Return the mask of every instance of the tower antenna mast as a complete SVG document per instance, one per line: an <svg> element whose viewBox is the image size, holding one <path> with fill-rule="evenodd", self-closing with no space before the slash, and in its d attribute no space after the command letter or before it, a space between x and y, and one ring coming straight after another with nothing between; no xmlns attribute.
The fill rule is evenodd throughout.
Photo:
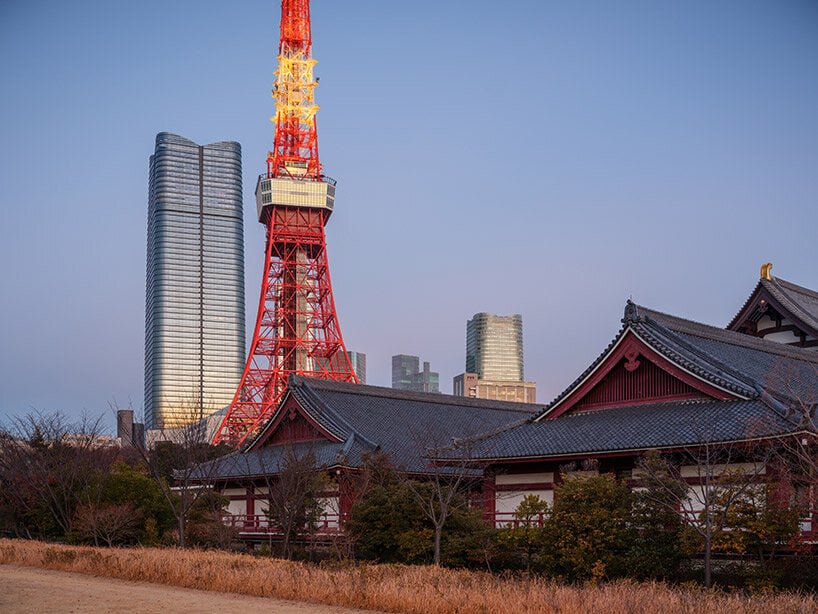
<svg viewBox="0 0 818 614"><path fill-rule="evenodd" d="M316 115L319 108L314 101L314 90L317 85L313 73L316 62L311 53L312 44L309 0L283 0L282 7L278 67L273 93L276 103L276 115L272 120L276 125L273 151L268 154L268 177L274 177L295 175L315 180L320 178L321 170L318 154Z"/></svg>

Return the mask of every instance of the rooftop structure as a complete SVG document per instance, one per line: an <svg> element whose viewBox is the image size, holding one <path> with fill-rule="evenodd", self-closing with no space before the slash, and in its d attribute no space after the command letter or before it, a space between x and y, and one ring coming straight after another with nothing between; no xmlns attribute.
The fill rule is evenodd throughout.
<svg viewBox="0 0 818 614"><path fill-rule="evenodd" d="M818 292L781 279L775 278L772 274L772 263L767 263L762 266L760 280L742 308L728 325L728 329L741 332L769 340L814 350L818 350Z"/></svg>
<svg viewBox="0 0 818 614"><path fill-rule="evenodd" d="M520 381L514 382L479 379L476 373L463 373L453 377L453 394L457 396L467 396L473 398L491 399L515 402L536 403L536 384L532 382Z"/></svg>

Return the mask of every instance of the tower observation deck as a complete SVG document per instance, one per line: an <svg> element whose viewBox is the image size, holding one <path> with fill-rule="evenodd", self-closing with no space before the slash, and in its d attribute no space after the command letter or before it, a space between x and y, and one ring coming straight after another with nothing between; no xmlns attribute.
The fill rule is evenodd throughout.
<svg viewBox="0 0 818 614"><path fill-rule="evenodd" d="M334 207L336 182L323 174L319 159L314 91L318 81L314 80L309 0L282 0L280 46L273 94L276 104L274 148L267 156L267 171L259 177L256 187L257 216L266 229L265 257L258 312L252 341L241 381L226 415L213 441L239 445L271 417L283 395L290 373L337 381L358 382L344 345L333 297L326 251L325 225Z"/></svg>

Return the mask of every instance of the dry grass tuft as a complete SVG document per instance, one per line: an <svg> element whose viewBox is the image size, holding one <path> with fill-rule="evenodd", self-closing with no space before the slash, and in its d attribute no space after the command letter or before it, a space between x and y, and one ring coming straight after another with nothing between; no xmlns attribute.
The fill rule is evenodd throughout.
<svg viewBox="0 0 818 614"><path fill-rule="evenodd" d="M360 565L325 567L231 553L147 548L113 549L56 545L30 541L0 540L0 564L15 564L190 588L411 614L504 613L576 613L589 611L611 613L688 612L698 614L717 614L745 612L765 614L818 612L818 600L813 596L787 593L747 596L688 588L676 588L658 583L617 582L598 586L577 587L563 585L544 579L509 579L478 572L449 570L430 567L387 565Z"/></svg>

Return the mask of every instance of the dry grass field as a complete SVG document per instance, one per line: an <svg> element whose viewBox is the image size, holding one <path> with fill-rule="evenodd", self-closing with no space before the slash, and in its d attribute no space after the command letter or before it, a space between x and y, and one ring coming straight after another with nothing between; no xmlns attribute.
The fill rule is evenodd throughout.
<svg viewBox="0 0 818 614"><path fill-rule="evenodd" d="M693 588L674 588L662 584L623 582L581 587L567 586L544 579L508 579L477 572L394 565L365 565L325 567L231 553L148 548L116 549L65 546L18 540L0 540L0 564L22 565L173 586L411 614L500 613L576 613L589 611L611 613L689 612L698 614L752 612L767 614L818 612L818 600L813 596L789 594L738 595Z"/></svg>

